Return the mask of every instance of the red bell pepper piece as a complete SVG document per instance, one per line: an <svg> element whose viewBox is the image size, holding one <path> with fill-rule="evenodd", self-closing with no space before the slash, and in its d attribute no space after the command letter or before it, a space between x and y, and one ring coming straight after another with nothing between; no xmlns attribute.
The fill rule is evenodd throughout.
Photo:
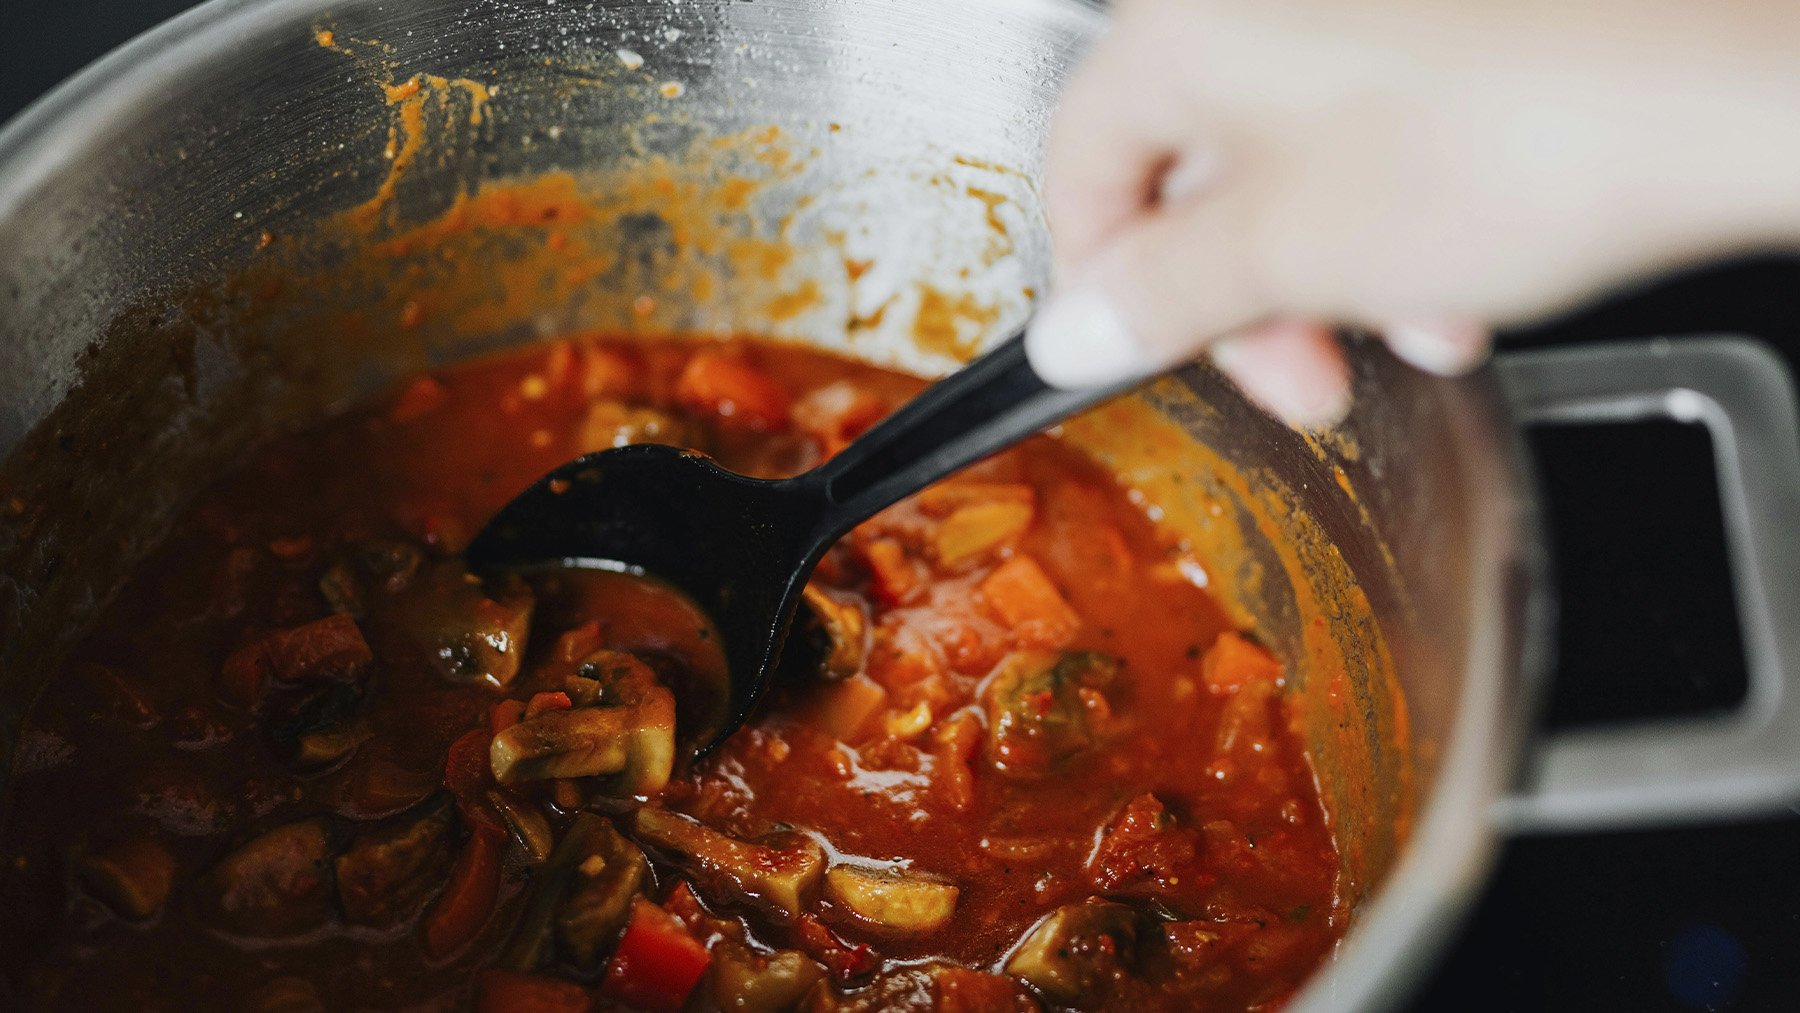
<svg viewBox="0 0 1800 1013"><path fill-rule="evenodd" d="M423 921L427 953L434 959L443 959L466 947L480 932L497 907L504 833L477 826L455 862L444 892L437 899Z"/></svg>
<svg viewBox="0 0 1800 1013"><path fill-rule="evenodd" d="M478 728L465 733L451 745L446 760L444 785L454 795L463 818L476 830L487 830L503 836L506 832L505 827L486 799L487 790L495 785L490 758L491 733L486 728Z"/></svg>
<svg viewBox="0 0 1800 1013"><path fill-rule="evenodd" d="M602 995L631 1006L658 1011L679 1011L710 963L710 954L673 915L640 896L635 899L631 918L609 965L602 987Z"/></svg>

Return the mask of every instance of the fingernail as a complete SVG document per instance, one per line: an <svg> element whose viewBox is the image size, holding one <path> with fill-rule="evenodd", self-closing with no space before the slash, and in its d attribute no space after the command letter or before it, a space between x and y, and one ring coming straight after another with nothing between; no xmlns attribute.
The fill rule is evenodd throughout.
<svg viewBox="0 0 1800 1013"><path fill-rule="evenodd" d="M1215 342L1208 351L1213 361L1247 396L1289 424L1298 427L1328 426L1342 421L1350 409L1351 394L1346 378L1333 363L1315 361L1315 357L1293 355L1283 344L1251 337L1231 337Z"/></svg>
<svg viewBox="0 0 1800 1013"><path fill-rule="evenodd" d="M1484 358L1488 342L1488 331L1479 325L1454 321L1431 322L1419 321L1393 321L1381 328L1385 341L1396 356L1419 369L1442 376L1460 375L1474 369Z"/></svg>
<svg viewBox="0 0 1800 1013"><path fill-rule="evenodd" d="M1069 389L1103 386L1143 377L1153 373L1159 365L1147 352L1111 299L1095 288L1076 288L1052 297L1028 327L1024 345L1028 360L1039 377L1052 386Z"/></svg>

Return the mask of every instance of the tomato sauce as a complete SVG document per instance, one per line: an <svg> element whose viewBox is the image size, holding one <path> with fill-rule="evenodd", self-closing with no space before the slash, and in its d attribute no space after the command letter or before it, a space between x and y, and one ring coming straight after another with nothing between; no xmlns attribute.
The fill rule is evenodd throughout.
<svg viewBox="0 0 1800 1013"><path fill-rule="evenodd" d="M790 475L819 463L921 387L919 380L815 352L758 341L643 343L576 338L416 377L372 403L262 447L196 501L47 689L26 722L0 854L4 982L27 1008L714 1008L1272 1008L1292 992L1341 933L1336 850L1284 698L1285 669L1170 560L1169 541L1110 475L1050 435L1034 438L889 509L845 538L821 563L782 683L742 731L691 767L665 756L673 705L723 678L723 660L708 618L656 582L611 573L469 574L456 554L491 513L544 472L577 455L635 441L694 446L754 476Z"/></svg>

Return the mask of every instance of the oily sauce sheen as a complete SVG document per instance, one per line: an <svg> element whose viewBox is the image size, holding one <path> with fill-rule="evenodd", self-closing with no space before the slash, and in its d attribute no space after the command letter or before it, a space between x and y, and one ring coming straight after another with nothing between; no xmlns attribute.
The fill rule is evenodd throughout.
<svg viewBox="0 0 1800 1013"><path fill-rule="evenodd" d="M287 1010L414 1007L486 1009L1274 1008L1290 994L1341 932L1337 855L1284 700L1284 670L1177 566L1178 547L1093 463L1050 436L1031 440L882 513L831 550L809 588L804 655L746 728L690 769L675 757L676 719L724 677L709 619L655 581L608 573L469 574L456 554L492 512L545 471L579 454L639 440L693 446L750 475L789 475L816 464L920 388L917 379L770 342L640 343L579 338L414 378L378 402L263 447L198 500L49 685L25 726L0 855L4 986L22 1008Z"/></svg>

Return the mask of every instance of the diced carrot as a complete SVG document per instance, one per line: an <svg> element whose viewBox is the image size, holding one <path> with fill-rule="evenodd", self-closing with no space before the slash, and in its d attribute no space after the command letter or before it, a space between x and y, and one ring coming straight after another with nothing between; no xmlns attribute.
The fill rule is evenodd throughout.
<svg viewBox="0 0 1800 1013"><path fill-rule="evenodd" d="M1201 677L1208 689L1217 694L1235 693L1247 685L1255 683L1278 687L1284 673L1280 661L1264 648L1238 633L1227 631L1220 634L1202 660Z"/></svg>
<svg viewBox="0 0 1800 1013"><path fill-rule="evenodd" d="M524 710L524 719L530 719L547 711L558 710L567 710L573 708L573 703L567 692L557 691L537 693L531 697Z"/></svg>
<svg viewBox="0 0 1800 1013"><path fill-rule="evenodd" d="M814 706L814 719L818 726L841 741L850 741L852 736L886 701L887 691L864 675L857 675L824 688L817 694Z"/></svg>
<svg viewBox="0 0 1800 1013"><path fill-rule="evenodd" d="M497 907L501 865L502 844L506 832L477 825L452 867L447 885L425 917L423 927L427 953L434 959L443 959L466 947L480 932Z"/></svg>
<svg viewBox="0 0 1800 1013"><path fill-rule="evenodd" d="M710 963L710 954L676 917L641 896L633 899L632 916L609 964L601 988L604 996L637 1008L660 1011L679 1011Z"/></svg>
<svg viewBox="0 0 1800 1013"><path fill-rule="evenodd" d="M388 411L388 417L393 423L404 424L417 420L439 409L448 400L448 391L442 383L428 375L421 375L412 380L398 395Z"/></svg>
<svg viewBox="0 0 1800 1013"><path fill-rule="evenodd" d="M1011 627L1015 641L1021 647L1051 649L1066 647L1079 628L1080 619L1035 560L1028 555L1020 554L1012 557L987 576L978 587L981 595L996 616Z"/></svg>
<svg viewBox="0 0 1800 1013"><path fill-rule="evenodd" d="M947 570L955 570L984 557L1020 538L1032 525L1034 509L1029 503L1013 501L976 502L958 508L942 521L933 532L932 543L939 566Z"/></svg>
<svg viewBox="0 0 1800 1013"><path fill-rule="evenodd" d="M915 496L921 510L932 516L944 517L963 507L980 503L1019 503L1035 509L1036 491L1032 486L1022 483L998 482L949 481L930 486Z"/></svg>
<svg viewBox="0 0 1800 1013"><path fill-rule="evenodd" d="M490 710L490 732L496 735L522 720L526 707L524 702L514 699L498 701Z"/></svg>
<svg viewBox="0 0 1800 1013"><path fill-rule="evenodd" d="M880 604L891 606L902 603L912 596L922 585L923 579L916 561L909 557L899 542L889 539L875 539L862 547L862 556L871 573L871 593Z"/></svg>
<svg viewBox="0 0 1800 1013"><path fill-rule="evenodd" d="M490 968L483 971L477 985L476 1013L588 1013L593 1007L592 997L584 987L574 982L542 975L528 974L497 968Z"/></svg>
<svg viewBox="0 0 1800 1013"><path fill-rule="evenodd" d="M764 430L782 428L788 423L790 415L790 397L774 380L741 359L715 352L703 351L691 358L676 382L675 395L678 401L696 410L713 413L727 420Z"/></svg>

